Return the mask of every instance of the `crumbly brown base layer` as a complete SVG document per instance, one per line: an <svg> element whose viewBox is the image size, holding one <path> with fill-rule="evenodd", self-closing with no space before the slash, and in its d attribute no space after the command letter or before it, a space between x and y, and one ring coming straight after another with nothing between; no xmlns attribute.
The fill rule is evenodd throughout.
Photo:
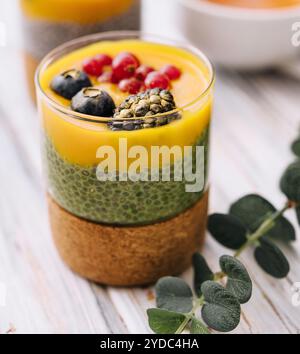
<svg viewBox="0 0 300 354"><path fill-rule="evenodd" d="M98 283L117 286L125 286L144 285L153 283L163 276L180 274L190 266L192 255L203 246L205 235L208 207L208 191L195 206L178 216L167 221L146 226L138 227L116 227L92 223L74 216L63 209L48 195L48 201L50 221L54 241L61 256L67 265L74 271L82 276Z"/></svg>

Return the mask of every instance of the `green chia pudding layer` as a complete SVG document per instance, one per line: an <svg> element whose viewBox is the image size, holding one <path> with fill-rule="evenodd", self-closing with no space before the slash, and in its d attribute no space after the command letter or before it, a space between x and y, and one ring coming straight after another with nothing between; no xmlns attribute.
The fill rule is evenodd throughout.
<svg viewBox="0 0 300 354"><path fill-rule="evenodd" d="M171 181L161 181L162 171L158 182L142 181L135 182L131 181L99 181L96 176L97 166L83 167L69 162L59 155L49 138L45 136L45 162L47 170L49 187L49 193L60 206L76 216L97 223L119 225L145 225L169 219L183 212L200 200L206 190L207 185L201 192L186 192L187 181L174 181L174 165L171 169ZM206 182L207 176L209 136L209 127L207 127L194 146L204 146L205 150L204 172ZM196 159L196 152L194 147L193 152L193 171L195 171Z"/></svg>

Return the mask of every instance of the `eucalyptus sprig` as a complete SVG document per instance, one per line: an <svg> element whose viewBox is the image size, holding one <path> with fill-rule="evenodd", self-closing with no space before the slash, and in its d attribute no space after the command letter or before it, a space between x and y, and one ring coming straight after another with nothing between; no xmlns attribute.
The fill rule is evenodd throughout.
<svg viewBox="0 0 300 354"><path fill-rule="evenodd" d="M297 158L285 171L280 181L280 189L287 198L282 208L278 210L267 200L259 195L253 194L243 197L231 205L228 214L214 214L209 217L208 224L208 229L214 239L224 246L235 251L233 256L224 255L219 260L220 271L213 272L203 256L197 253L193 257L194 281L194 294L189 285L180 278L172 277L164 277L159 280L155 288L156 294L157 308L148 309L147 313L150 327L156 334L179 334L186 330L193 334L211 334L210 329L222 332L229 332L233 330L239 325L241 316L241 305L246 303L250 300L252 293L252 281L245 267L238 259L242 253L250 248L254 248L254 257L259 266L267 273L275 278L281 279L286 277L291 269L286 257L278 246L276 242L289 243L296 240L296 233L294 227L284 215L287 210L295 209L300 226L300 138L292 144L292 150ZM201 318L197 315L201 311Z"/></svg>

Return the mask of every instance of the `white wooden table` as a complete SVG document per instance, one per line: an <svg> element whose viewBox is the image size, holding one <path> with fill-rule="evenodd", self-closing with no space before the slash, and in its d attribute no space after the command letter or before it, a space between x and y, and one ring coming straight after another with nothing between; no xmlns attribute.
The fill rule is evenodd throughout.
<svg viewBox="0 0 300 354"><path fill-rule="evenodd" d="M6 20L8 28L8 42L6 47L0 49L0 333L149 333L145 310L154 305L151 289L140 288L124 289L97 286L74 275L61 261L52 242L48 224L40 162L38 120L36 110L31 104L26 89L20 43L18 37L17 19L14 14L15 1L0 1L0 21ZM299 81L272 73L263 75L242 75L235 72L218 73L214 122L212 134L211 195L211 212L225 212L232 201L249 192L260 192L279 206L285 201L278 188L278 180L284 168L292 158L288 145L296 135L300 122L299 100L300 94ZM245 253L242 258L250 272L254 283L254 294L252 300L243 307L242 321L235 333L300 333L300 308L293 307L291 285L300 280L300 245L298 241L293 247L284 249L291 262L292 271L287 279L278 281L263 273L254 262L251 252ZM203 252L212 266L216 265L219 255L229 253L209 238ZM191 282L191 270L183 277ZM296 220L292 214L292 220L296 226Z"/></svg>

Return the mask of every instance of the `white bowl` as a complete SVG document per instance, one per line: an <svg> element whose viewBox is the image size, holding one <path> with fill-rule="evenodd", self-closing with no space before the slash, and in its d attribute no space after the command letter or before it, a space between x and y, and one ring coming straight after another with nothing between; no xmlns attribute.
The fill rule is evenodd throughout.
<svg viewBox="0 0 300 354"><path fill-rule="evenodd" d="M214 62L223 66L237 69L252 70L263 69L280 65L281 66L297 57L300 53L300 48L292 45L293 29L293 24L300 21L300 7L290 7L286 9L280 9L260 10L239 8L215 4L199 0L177 0L173 4L178 7L177 11L179 15L177 23L180 30L188 40L203 50Z"/></svg>

